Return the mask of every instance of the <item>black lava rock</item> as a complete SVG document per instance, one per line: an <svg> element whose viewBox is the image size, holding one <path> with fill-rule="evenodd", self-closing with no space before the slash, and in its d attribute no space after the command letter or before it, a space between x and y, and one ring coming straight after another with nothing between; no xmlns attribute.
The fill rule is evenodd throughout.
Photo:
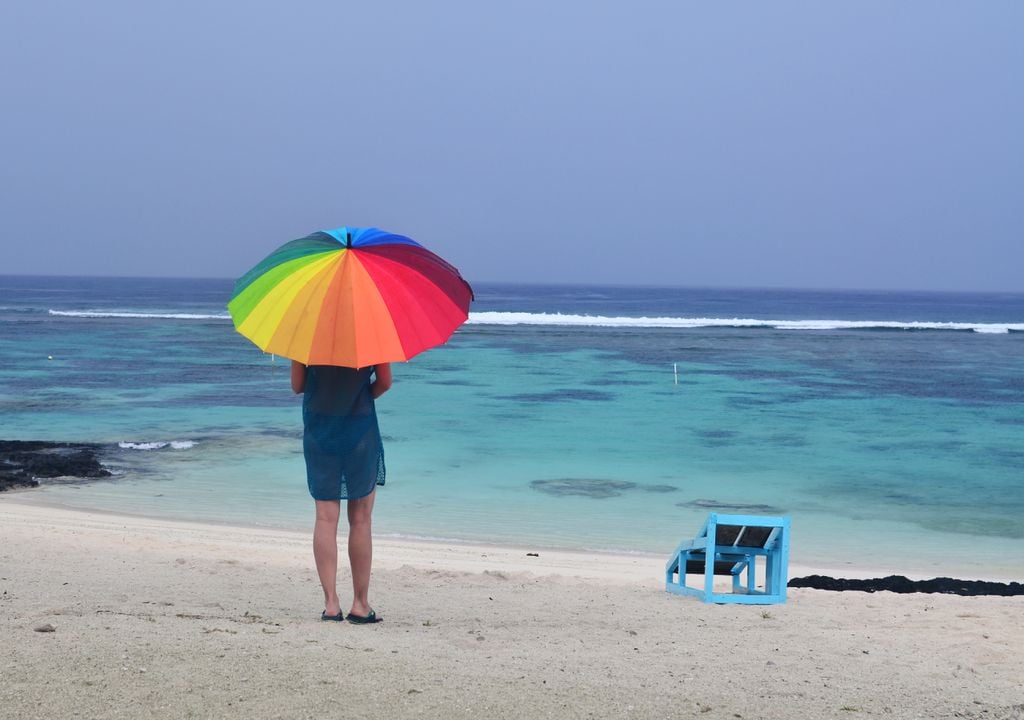
<svg viewBox="0 0 1024 720"><path fill-rule="evenodd" d="M99 445L84 443L63 443L43 441L12 441L0 440L0 491L21 487L37 487L39 478L73 477L90 479L108 477L112 474L98 460Z"/></svg>
<svg viewBox="0 0 1024 720"><path fill-rule="evenodd" d="M944 577L927 580L913 581L904 576L889 576L884 578L864 579L848 579L817 575L811 575L806 577L790 579L787 587L800 588L810 588L835 591L860 591L867 592L888 591L898 593L935 593L968 596L990 595L999 596L1015 596L1024 595L1024 584L1016 582L1006 583L983 581L962 580Z"/></svg>

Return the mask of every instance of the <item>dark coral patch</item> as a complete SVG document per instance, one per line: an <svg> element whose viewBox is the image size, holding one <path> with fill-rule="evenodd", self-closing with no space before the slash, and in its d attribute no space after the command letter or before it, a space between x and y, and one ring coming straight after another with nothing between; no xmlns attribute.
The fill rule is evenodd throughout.
<svg viewBox="0 0 1024 720"><path fill-rule="evenodd" d="M695 431L695 435L701 440L702 444L708 447L720 447L732 444L738 436L738 432L722 429L710 429L706 430L699 430Z"/></svg>
<svg viewBox="0 0 1024 720"><path fill-rule="evenodd" d="M620 496L622 492L636 488L637 484L632 482L606 479L571 478L562 478L546 480L536 480L529 483L533 489L555 496L580 496L601 499Z"/></svg>
<svg viewBox="0 0 1024 720"><path fill-rule="evenodd" d="M611 393L602 391L578 389L565 389L540 393L528 393L500 396L499 399L519 402L540 403L567 401L609 401L615 398Z"/></svg>
<svg viewBox="0 0 1024 720"><path fill-rule="evenodd" d="M740 513L752 513L781 514L785 512L783 509L770 505L757 503L734 503L709 499L697 499L695 500L676 503L676 506L711 510L726 511Z"/></svg>
<svg viewBox="0 0 1024 720"><path fill-rule="evenodd" d="M736 437L738 433L736 431L721 429L710 429L708 430L700 430L696 431L697 435L703 438L710 439L727 439Z"/></svg>

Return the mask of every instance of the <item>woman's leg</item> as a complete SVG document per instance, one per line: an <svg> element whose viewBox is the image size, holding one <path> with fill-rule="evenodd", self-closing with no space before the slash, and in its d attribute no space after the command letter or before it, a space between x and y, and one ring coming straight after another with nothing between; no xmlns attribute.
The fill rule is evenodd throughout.
<svg viewBox="0 0 1024 720"><path fill-rule="evenodd" d="M340 501L324 501L316 500L316 518L313 537L313 547L315 562L325 598L325 615L338 615L341 611L336 585L337 567L337 528L340 512Z"/></svg>
<svg viewBox="0 0 1024 720"><path fill-rule="evenodd" d="M347 513L349 525L348 550L353 582L354 596L350 612L360 616L366 616L371 610L368 600L372 555L371 517L375 496L375 491L364 497L347 501Z"/></svg>

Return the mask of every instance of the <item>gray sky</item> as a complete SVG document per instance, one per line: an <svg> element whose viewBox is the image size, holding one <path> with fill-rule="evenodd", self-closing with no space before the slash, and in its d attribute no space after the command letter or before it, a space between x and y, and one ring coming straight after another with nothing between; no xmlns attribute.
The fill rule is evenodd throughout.
<svg viewBox="0 0 1024 720"><path fill-rule="evenodd" d="M451 260L472 280L736 286L1024 290L1024 2L996 1L623 2L532 0L513 2L283 2L11 0L0 7L0 273L236 276L287 239L343 225L374 225L412 236Z"/></svg>

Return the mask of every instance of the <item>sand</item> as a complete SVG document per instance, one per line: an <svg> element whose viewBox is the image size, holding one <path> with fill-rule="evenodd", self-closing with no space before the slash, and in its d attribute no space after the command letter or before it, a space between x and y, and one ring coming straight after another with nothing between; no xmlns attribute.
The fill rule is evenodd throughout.
<svg viewBox="0 0 1024 720"><path fill-rule="evenodd" d="M662 558L548 551L449 544L378 539L372 599L384 622L372 627L320 622L321 598L306 533L196 524L87 513L34 505L28 493L0 498L0 717L7 718L314 718L858 718L1024 718L1024 599L791 590L787 605L718 607L663 592ZM339 588L348 590L348 575L342 570Z"/></svg>

